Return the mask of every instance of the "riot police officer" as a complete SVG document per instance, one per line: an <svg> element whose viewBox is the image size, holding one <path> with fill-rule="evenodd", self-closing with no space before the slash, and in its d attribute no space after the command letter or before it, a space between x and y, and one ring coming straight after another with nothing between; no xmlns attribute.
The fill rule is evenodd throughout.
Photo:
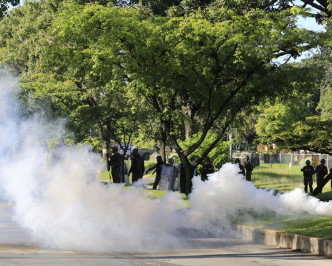
<svg viewBox="0 0 332 266"><path fill-rule="evenodd" d="M314 167L310 164L310 160L307 160L306 162L306 166L305 166L300 170L303 172L304 178L304 189L307 194L308 186L309 184L310 192L311 193L313 192L313 188L312 186L313 182L313 178L312 177L315 171L314 172Z"/></svg>
<svg viewBox="0 0 332 266"><path fill-rule="evenodd" d="M328 171L326 166L325 165L325 159L321 159L320 161L320 165L317 166L315 170L316 175L317 179L317 187L319 187L319 189L318 193L322 193L323 183L324 185L324 178L326 174L327 176Z"/></svg>

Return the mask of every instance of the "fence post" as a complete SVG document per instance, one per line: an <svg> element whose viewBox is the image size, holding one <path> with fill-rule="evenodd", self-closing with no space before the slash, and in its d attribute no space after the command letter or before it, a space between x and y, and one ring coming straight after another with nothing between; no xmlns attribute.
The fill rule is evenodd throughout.
<svg viewBox="0 0 332 266"><path fill-rule="evenodd" d="M282 157L280 152L279 156L280 154L279 159L280 157L280 169L281 167L281 161Z"/></svg>
<svg viewBox="0 0 332 266"><path fill-rule="evenodd" d="M326 164L326 166L329 170L329 157L331 156L327 155ZM332 181L331 180L331 182L332 182Z"/></svg>
<svg viewBox="0 0 332 266"><path fill-rule="evenodd" d="M273 156L269 155L270 167L271 169L272 167L272 157Z"/></svg>

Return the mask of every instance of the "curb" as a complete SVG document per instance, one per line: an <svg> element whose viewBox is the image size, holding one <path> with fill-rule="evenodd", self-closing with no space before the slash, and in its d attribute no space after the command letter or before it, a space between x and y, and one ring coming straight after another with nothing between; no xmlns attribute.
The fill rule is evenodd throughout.
<svg viewBox="0 0 332 266"><path fill-rule="evenodd" d="M332 258L332 240L327 240L322 238L312 237L296 234L273 230L251 227L252 226L237 225L236 227L242 236L243 239L251 241L255 243L263 244L272 246L276 246L280 248L284 248L296 250L299 250L303 252L309 252L313 254L324 256L328 258Z"/></svg>

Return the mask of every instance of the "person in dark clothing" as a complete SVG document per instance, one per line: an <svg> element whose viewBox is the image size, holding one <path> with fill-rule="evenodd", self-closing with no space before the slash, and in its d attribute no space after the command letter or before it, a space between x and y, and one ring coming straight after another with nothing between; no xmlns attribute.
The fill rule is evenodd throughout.
<svg viewBox="0 0 332 266"><path fill-rule="evenodd" d="M251 181L251 177L253 169L254 168L249 158L249 156L245 156L244 160L245 176L247 181Z"/></svg>
<svg viewBox="0 0 332 266"><path fill-rule="evenodd" d="M205 163L202 168L201 175L201 180L203 181L208 180L208 174L214 173L214 167L212 163L210 158L208 157L207 156Z"/></svg>
<svg viewBox="0 0 332 266"><path fill-rule="evenodd" d="M138 153L138 151L139 150L135 149L132 151L131 166L128 174L129 176L131 172L132 174L132 182L136 182L137 181L143 177L144 169L144 162L143 160Z"/></svg>
<svg viewBox="0 0 332 266"><path fill-rule="evenodd" d="M245 169L243 165L241 163L240 159L238 158L235 159L235 164L238 165L238 166L240 170L238 173L243 175L244 177L245 175Z"/></svg>
<svg viewBox="0 0 332 266"><path fill-rule="evenodd" d="M322 187L320 188L318 193L322 193L322 189L324 181L324 178L328 173L327 167L325 165L325 159L321 159L320 161L320 165L317 166L315 170L316 175L317 179L317 187Z"/></svg>
<svg viewBox="0 0 332 266"><path fill-rule="evenodd" d="M159 183L161 177L161 173L162 165L164 164L162 160L162 157L160 156L158 156L156 157L157 163L146 171L147 174L149 172L153 170L155 171L151 174L157 173L156 174L155 180L153 185L153 189L156 189Z"/></svg>
<svg viewBox="0 0 332 266"><path fill-rule="evenodd" d="M306 162L306 166L305 166L300 170L303 172L304 178L304 190L307 194L308 189L308 185L309 185L310 191L311 194L313 192L313 188L312 186L313 182L313 178L312 177L315 171L314 172L314 167L310 164L310 160L307 160Z"/></svg>
<svg viewBox="0 0 332 266"><path fill-rule="evenodd" d="M121 161L121 156L118 152L118 148L117 147L113 147L112 150L112 154L110 157L109 163L111 170L112 177L113 179L113 183L120 183L120 179Z"/></svg>

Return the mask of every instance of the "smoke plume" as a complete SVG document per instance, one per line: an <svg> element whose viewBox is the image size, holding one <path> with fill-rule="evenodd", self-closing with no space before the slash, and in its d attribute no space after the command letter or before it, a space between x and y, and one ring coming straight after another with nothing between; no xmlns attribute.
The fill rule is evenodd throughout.
<svg viewBox="0 0 332 266"><path fill-rule="evenodd" d="M332 203L323 203L314 198L306 196L300 188L283 195L274 196L272 192L258 189L251 183L243 180L242 176L238 174L238 167L232 164L225 164L220 171L210 176L208 182L202 182L197 176L193 181L193 191L190 196L191 208L188 208L178 192L170 192L158 199L148 198L143 190L136 187L125 189L119 184L104 186L98 180L97 175L104 168L100 156L92 152L90 146L62 146L50 152L46 142L56 132L63 132L63 121L49 123L40 113L28 118L20 116L21 108L17 96L19 89L16 79L8 76L0 76L0 83L0 178L0 189L2 198L14 204L14 221L30 234L36 244L42 247L62 249L97 251L137 251L157 249L173 249L184 245L181 232L193 230L204 230L212 233L219 234L229 230L237 215L253 211L258 214L270 212L276 215L290 216L309 212L319 215L332 215Z"/></svg>

